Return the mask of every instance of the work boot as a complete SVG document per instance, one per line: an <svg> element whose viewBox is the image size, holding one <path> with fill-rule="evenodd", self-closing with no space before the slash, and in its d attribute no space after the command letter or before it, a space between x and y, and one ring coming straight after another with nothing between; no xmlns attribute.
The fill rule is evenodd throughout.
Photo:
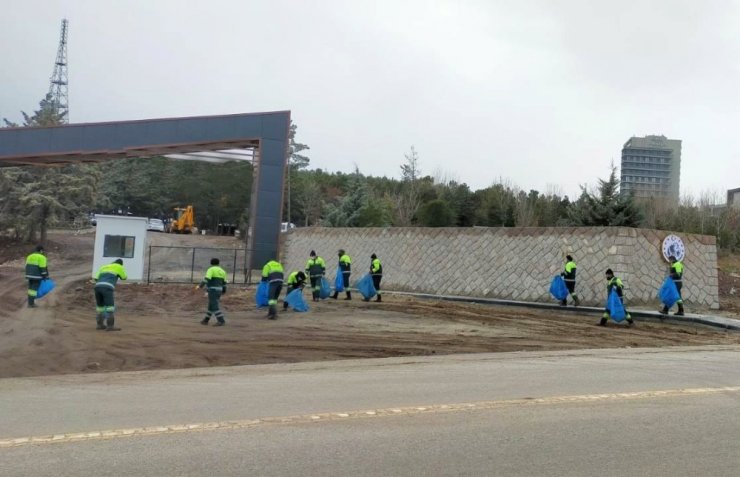
<svg viewBox="0 0 740 477"><path fill-rule="evenodd" d="M370 298L364 297L362 299L363 302L369 302L370 300Z"/></svg>
<svg viewBox="0 0 740 477"><path fill-rule="evenodd" d="M634 321L630 318L628 318L627 321L629 327L633 327L635 325Z"/></svg>
<svg viewBox="0 0 740 477"><path fill-rule="evenodd" d="M209 318L207 317L205 318L203 318L200 322L201 325L203 325L207 326L209 322Z"/></svg>
<svg viewBox="0 0 740 477"><path fill-rule="evenodd" d="M567 299L564 299L560 301L560 306L567 306Z"/></svg>
<svg viewBox="0 0 740 477"><path fill-rule="evenodd" d="M273 320L275 320L277 317L277 310L275 305L271 305L270 304L267 318Z"/></svg>
<svg viewBox="0 0 740 477"><path fill-rule="evenodd" d="M352 300L351 292L350 291L346 291L346 296L345 300Z"/></svg>
<svg viewBox="0 0 740 477"><path fill-rule="evenodd" d="M115 322L114 315L110 313L106 319L106 323L107 327L106 326L106 331L121 331L121 328L115 327L114 324Z"/></svg>
<svg viewBox="0 0 740 477"><path fill-rule="evenodd" d="M96 329L99 330L105 330L106 326L104 322L104 318L103 314L99 313L96 316L96 322L97 324Z"/></svg>
<svg viewBox="0 0 740 477"><path fill-rule="evenodd" d="M318 292L314 290L312 293L313 300L314 302L318 302L319 300L319 294Z"/></svg>
<svg viewBox="0 0 740 477"><path fill-rule="evenodd" d="M225 321L218 321L218 322L213 325L215 326L223 326L225 325Z"/></svg>
<svg viewBox="0 0 740 477"><path fill-rule="evenodd" d="M283 310L286 311L287 311L288 307L288 305L287 301L284 301L283 304Z"/></svg>
<svg viewBox="0 0 740 477"><path fill-rule="evenodd" d="M601 319L599 323L599 326L606 326L608 319L608 315L604 314L604 315Z"/></svg>
<svg viewBox="0 0 740 477"><path fill-rule="evenodd" d="M572 297L574 301L574 306L578 307L580 304L580 300L578 296L574 294Z"/></svg>
<svg viewBox="0 0 740 477"><path fill-rule="evenodd" d="M382 295L378 294L376 300L376 302L382 302L381 296Z"/></svg>
<svg viewBox="0 0 740 477"><path fill-rule="evenodd" d="M659 310L659 313L663 315L667 315L669 311L669 308L666 306L663 307L663 308Z"/></svg>
<svg viewBox="0 0 740 477"><path fill-rule="evenodd" d="M678 311L673 315L677 316L684 316L684 308L683 303L679 303L678 306Z"/></svg>
<svg viewBox="0 0 740 477"><path fill-rule="evenodd" d="M35 302L35 297L29 296L28 296L28 306L29 308L33 308L36 307Z"/></svg>
<svg viewBox="0 0 740 477"><path fill-rule="evenodd" d="M335 292L331 297L332 299L337 300L338 298L338 293L340 292L336 292L335 290Z"/></svg>

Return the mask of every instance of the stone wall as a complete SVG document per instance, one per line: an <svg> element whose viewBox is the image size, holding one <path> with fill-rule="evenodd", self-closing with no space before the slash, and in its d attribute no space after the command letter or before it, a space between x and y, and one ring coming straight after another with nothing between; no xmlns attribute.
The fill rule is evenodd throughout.
<svg viewBox="0 0 740 477"><path fill-rule="evenodd" d="M661 253L661 243L667 232L644 229L603 227L599 228L301 228L286 234L282 260L288 270L304 269L310 250L314 250L327 261L328 277L333 278L336 272L337 250L342 247L353 259L352 285L370 268L370 254L376 253L383 263L384 271L383 288L391 290L548 302L554 301L548 292L551 279L562 270L565 255L572 254L577 264L577 291L584 303L601 306L606 299L604 271L609 267L625 282L627 304L655 304L657 291L666 275L668 266ZM683 297L687 303L714 308L719 306L716 244L714 237L685 234L680 234L686 248Z"/></svg>

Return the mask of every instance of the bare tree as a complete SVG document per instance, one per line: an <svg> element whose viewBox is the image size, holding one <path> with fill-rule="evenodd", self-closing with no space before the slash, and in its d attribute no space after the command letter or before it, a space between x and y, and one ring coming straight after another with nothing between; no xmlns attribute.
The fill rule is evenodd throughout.
<svg viewBox="0 0 740 477"><path fill-rule="evenodd" d="M396 225L405 226L410 226L420 206L420 184L421 172L419 166L419 157L417 152L412 145L409 153L404 154L405 162L400 166L402 174L401 190L397 193L393 199L396 214Z"/></svg>

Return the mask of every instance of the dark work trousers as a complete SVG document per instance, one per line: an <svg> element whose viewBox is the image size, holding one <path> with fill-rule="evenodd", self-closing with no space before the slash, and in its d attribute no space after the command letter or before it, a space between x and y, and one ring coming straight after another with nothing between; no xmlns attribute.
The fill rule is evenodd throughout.
<svg viewBox="0 0 740 477"><path fill-rule="evenodd" d="M631 316L626 307L624 304L624 299L623 295L619 295L619 298L623 305L626 317L628 322L631 322L632 320ZM609 317L610 313L608 307L605 307L603 318L605 319ZM608 300L608 295L607 297L607 302Z"/></svg>
<svg viewBox="0 0 740 477"><path fill-rule="evenodd" d="M373 274L372 277L373 284L378 296L381 294L380 290L380 286L382 278L382 275Z"/></svg>
<svg viewBox="0 0 740 477"><path fill-rule="evenodd" d="M351 299L351 293L349 289L350 283L350 278L351 272L347 271L343 271L342 274L343 281L343 285L347 299Z"/></svg>
<svg viewBox="0 0 740 477"><path fill-rule="evenodd" d="M41 281L40 279L28 279L28 293L27 291L28 299L28 306L35 306L35 301Z"/></svg>
<svg viewBox="0 0 740 477"><path fill-rule="evenodd" d="M273 307L277 302L283 286L283 281L274 281L269 283L268 298L268 304Z"/></svg>
<svg viewBox="0 0 740 477"><path fill-rule="evenodd" d="M96 304L96 309L97 313L102 314L106 314L115 312L114 297L114 289L109 287L102 286L98 286L94 288Z"/></svg>
<svg viewBox="0 0 740 477"><path fill-rule="evenodd" d="M349 289L349 281L351 273L350 271L342 271L342 277L343 287L346 294L346 299L349 300L351 299L351 292ZM339 291L335 290L335 294L331 297L335 299L338 297Z"/></svg>
<svg viewBox="0 0 740 477"><path fill-rule="evenodd" d="M321 280L322 276L310 276L310 282L312 290L312 296L314 300L315 301L319 299L320 294L320 290Z"/></svg>
<svg viewBox="0 0 740 477"><path fill-rule="evenodd" d="M680 299L676 302L679 304L683 304L681 289L682 291L682 280L678 280L680 281L674 281L675 284L678 292L679 298Z"/></svg>
<svg viewBox="0 0 740 477"><path fill-rule="evenodd" d="M575 281L571 281L565 280L565 284L567 289L572 296L575 292Z"/></svg>
<svg viewBox="0 0 740 477"><path fill-rule="evenodd" d="M203 321L208 322L211 317L214 315L219 323L224 323L225 319L224 315L220 308L220 298L222 294L222 289L218 288L208 288L207 292L208 294L208 305L206 314Z"/></svg>

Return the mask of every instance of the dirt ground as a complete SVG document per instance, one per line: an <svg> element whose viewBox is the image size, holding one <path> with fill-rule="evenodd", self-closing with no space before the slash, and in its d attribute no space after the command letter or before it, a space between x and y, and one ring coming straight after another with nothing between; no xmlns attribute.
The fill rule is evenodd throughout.
<svg viewBox="0 0 740 477"><path fill-rule="evenodd" d="M202 291L195 291L191 285L125 284L116 289L117 323L124 331L112 333L95 330L92 286L89 281L93 235L53 234L49 246L50 273L59 287L34 309L25 308L25 283L22 278L23 260L30 247L0 242L0 377L137 370L327 360L354 358L510 351L721 344L740 344L740 334L701 327L641 322L634 328L611 324L605 328L594 326L599 318L557 312L421 300L387 296L382 303L334 300L314 304L308 313L284 312L277 321L265 320L266 311L254 309L254 288L232 287L223 300L227 327L200 326L206 302ZM158 243L198 240L203 246L221 246L226 238L158 236Z"/></svg>
<svg viewBox="0 0 740 477"><path fill-rule="evenodd" d="M740 317L740 255L721 254L718 259L719 273L719 290L722 314L730 316Z"/></svg>

